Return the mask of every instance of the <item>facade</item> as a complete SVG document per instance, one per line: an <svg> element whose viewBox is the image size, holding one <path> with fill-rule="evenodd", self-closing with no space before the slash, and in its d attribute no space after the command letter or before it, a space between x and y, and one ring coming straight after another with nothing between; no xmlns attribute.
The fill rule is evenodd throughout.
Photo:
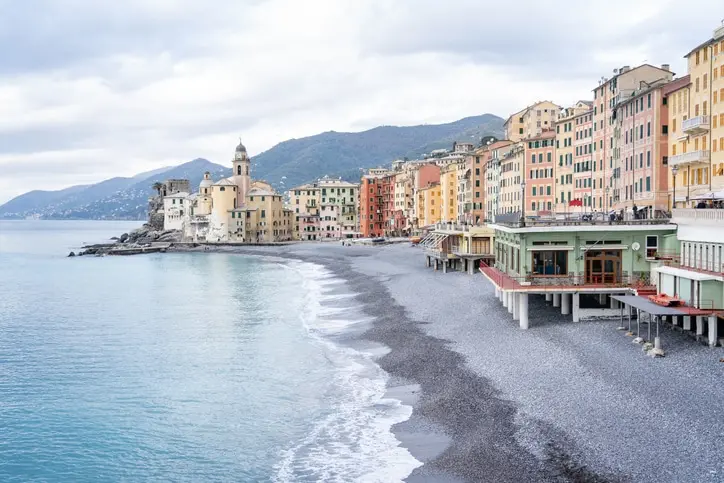
<svg viewBox="0 0 724 483"><path fill-rule="evenodd" d="M664 75L661 79L645 84L643 88L633 90L627 99L618 103L615 108L618 138L618 147L614 154L614 165L612 173L612 182L613 202L612 209L630 211L634 205L647 216L668 211L668 105L664 103L664 90L671 80L671 75Z"/></svg>
<svg viewBox="0 0 724 483"><path fill-rule="evenodd" d="M506 137L509 141L517 142L531 137L540 135L544 131L551 130L556 123L561 107L550 101L540 101L510 116L504 125Z"/></svg>
<svg viewBox="0 0 724 483"><path fill-rule="evenodd" d="M359 185L341 180L326 177L319 180L316 184L319 186L320 226L323 238L330 239L352 238L358 235L358 219L357 212L359 189Z"/></svg>
<svg viewBox="0 0 724 483"><path fill-rule="evenodd" d="M555 166L553 161L555 152L555 131L551 129L535 136L530 137L523 141L524 157L525 161L523 171L525 182L525 203L520 205L525 207L526 214L534 215L543 214L549 214L554 210L555 196Z"/></svg>
<svg viewBox="0 0 724 483"><path fill-rule="evenodd" d="M556 197L555 204L557 212L568 212L571 206L577 206L578 202L571 202L576 199L575 194L576 179L574 179L575 171L576 156L579 151L588 153L592 148L592 103L585 101L578 101L575 105L564 109L560 113L555 127L556 133L556 154L557 160L554 189Z"/></svg>
<svg viewBox="0 0 724 483"><path fill-rule="evenodd" d="M696 197L709 192L716 192L724 189L724 100L724 27L719 27L714 32L712 38L698 46L686 55L690 85L676 94L677 100L677 117L681 119L680 126L677 122L677 143L672 142L669 159L670 167L677 167L677 190L680 194L685 189L684 201L681 206L690 206ZM682 100L681 109L678 103L679 93L687 92L688 101L685 107Z"/></svg>
<svg viewBox="0 0 724 483"><path fill-rule="evenodd" d="M500 212L500 199L501 195L500 191L501 181L501 160L507 157L515 145L510 141L504 140L492 144L489 149L485 158L485 166L484 193L484 215L481 219L488 222L493 221L496 214ZM474 188L477 188L477 180Z"/></svg>
<svg viewBox="0 0 724 483"><path fill-rule="evenodd" d="M315 183L310 183L294 188L288 192L291 208L294 212L294 238L298 240L313 241L321 239L320 208L320 187Z"/></svg>
<svg viewBox="0 0 724 483"><path fill-rule="evenodd" d="M472 172L473 156L471 155L466 157L465 162L458 164L457 175L457 222L468 224L473 224L472 207L473 194L472 185Z"/></svg>
<svg viewBox="0 0 724 483"><path fill-rule="evenodd" d="M442 204L441 201L441 187L440 183L431 183L426 186L418 190L418 204L420 211L419 215L420 219L419 223L421 227L430 226L441 221Z"/></svg>
<svg viewBox="0 0 724 483"><path fill-rule="evenodd" d="M458 211L457 210L457 201L458 183L457 176L458 166L465 163L463 158L462 160L445 166L441 169L440 180L441 205L440 210L440 216L442 221L453 221L457 220Z"/></svg>
<svg viewBox="0 0 724 483"><path fill-rule="evenodd" d="M604 78L594 90L593 143L593 161L591 165L591 209L597 211L607 211L615 206L625 205L634 201L631 190L636 188L632 185L628 187L629 199L625 199L626 187L621 177L625 171L625 157L621 155L625 148L626 133L621 120L617 115L619 105L628 102L635 92L644 86L672 80L673 76L667 64L659 68L645 63L632 69L628 65L614 71L614 76L610 79Z"/></svg>
<svg viewBox="0 0 724 483"><path fill-rule="evenodd" d="M518 142L510 146L502 158L500 158L498 197L497 210L494 214L494 220L504 215L520 214L522 210L523 196L522 190L523 174L526 162L525 155L526 153L525 142Z"/></svg>
<svg viewBox="0 0 724 483"><path fill-rule="evenodd" d="M187 198L189 197L189 193L185 192L176 192L176 193L163 197L164 209L164 230L182 230L184 217L189 211Z"/></svg>
<svg viewBox="0 0 724 483"><path fill-rule="evenodd" d="M360 215L359 224L361 234L365 237L379 237L384 236L385 230L385 221L383 217L383 211L385 207L385 203L383 203L383 188L389 178L387 176L388 172L384 171L373 174L371 173L363 176L361 180L359 199L359 211Z"/></svg>
<svg viewBox="0 0 724 483"><path fill-rule="evenodd" d="M426 222L426 213L424 201L425 195L422 191L433 185L439 185L441 177L441 170L438 165L431 163L427 163L421 165L413 171L413 191L412 228L418 229L431 224Z"/></svg>
<svg viewBox="0 0 724 483"><path fill-rule="evenodd" d="M687 75L668 84L664 89L664 94L667 100L669 117L668 122L668 149L669 183L671 194L669 204L671 208L687 206L692 195L691 188L688 182L691 177L690 164L678 162L682 158L674 158L680 153L680 139L686 139L686 135L683 130L683 122L689 119L690 76ZM686 181L682 178L686 174ZM695 191L694 196L698 195Z"/></svg>
<svg viewBox="0 0 724 483"><path fill-rule="evenodd" d="M579 211L593 211L593 168L594 164L593 155L595 147L593 133L593 115L592 108L588 110L575 115L573 122L574 135L573 146L573 160L572 173L566 173L565 177L568 182L572 177L572 183L566 183L569 189L565 191L568 201L568 205ZM572 188L572 196L569 192Z"/></svg>

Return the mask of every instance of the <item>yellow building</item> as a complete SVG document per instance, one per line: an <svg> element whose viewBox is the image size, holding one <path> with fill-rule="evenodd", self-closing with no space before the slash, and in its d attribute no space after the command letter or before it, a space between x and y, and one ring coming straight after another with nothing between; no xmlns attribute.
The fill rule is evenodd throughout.
<svg viewBox="0 0 724 483"><path fill-rule="evenodd" d="M315 183L311 183L296 187L288 192L291 208L294 212L294 239L315 240L319 239L320 223L320 216L319 209L321 202L320 187Z"/></svg>
<svg viewBox="0 0 724 483"><path fill-rule="evenodd" d="M252 187L247 194L244 208L232 211L232 226L236 220L237 227L243 227L241 238L245 242L270 242L287 241L292 239L294 227L294 214L290 209L285 209L281 195L265 189Z"/></svg>
<svg viewBox="0 0 724 483"><path fill-rule="evenodd" d="M210 225L208 237L208 241L225 241L235 232L230 225L230 212L238 208L237 203L237 191L238 187L234 182L227 178L215 182L211 187L211 191L212 207L210 221Z"/></svg>
<svg viewBox="0 0 724 483"><path fill-rule="evenodd" d="M458 165L461 164L457 162L445 166L441 168L440 181L440 217L441 221L456 221L458 213Z"/></svg>
<svg viewBox="0 0 724 483"><path fill-rule="evenodd" d="M676 197L677 206L688 206L694 203L693 198L711 191L720 191L724 189L724 26L714 30L713 37L695 48L685 56L688 64L689 84L670 95L669 116L672 133L669 137L669 163L670 171L676 171L676 179L671 181L676 183Z"/></svg>
<svg viewBox="0 0 724 483"><path fill-rule="evenodd" d="M432 183L425 187L418 190L418 201L421 208L418 215L422 215L422 221L419 226L428 226L438 222L441 220L441 186L437 183Z"/></svg>
<svg viewBox="0 0 724 483"><path fill-rule="evenodd" d="M540 135L543 131L552 129L558 118L558 114L562 107L550 101L541 101L511 115L506 121L504 126L507 139L516 142L531 137Z"/></svg>

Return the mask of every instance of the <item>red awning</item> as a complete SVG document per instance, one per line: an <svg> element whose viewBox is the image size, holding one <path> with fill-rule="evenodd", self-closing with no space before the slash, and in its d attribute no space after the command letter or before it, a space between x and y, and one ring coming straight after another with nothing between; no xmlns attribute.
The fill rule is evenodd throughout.
<svg viewBox="0 0 724 483"><path fill-rule="evenodd" d="M583 203L581 199L574 199L569 201L569 206L575 206L582 207L583 205Z"/></svg>

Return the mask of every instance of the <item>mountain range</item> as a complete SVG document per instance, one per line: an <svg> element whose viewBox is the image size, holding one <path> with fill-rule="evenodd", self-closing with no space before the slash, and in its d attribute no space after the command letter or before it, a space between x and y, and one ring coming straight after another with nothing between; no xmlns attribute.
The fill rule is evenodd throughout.
<svg viewBox="0 0 724 483"><path fill-rule="evenodd" d="M252 158L252 174L254 179L264 179L281 191L327 175L353 181L360 180L361 169L388 164L393 160L407 157L413 159L437 149L451 148L454 141L478 143L483 136L490 135L502 137L504 120L489 113L444 124L401 127L393 126L382 126L356 133L327 132L304 138L287 140ZM128 177L116 177L91 185L79 185L56 191L32 191L12 199L0 207L0 218L87 219L145 219L149 197L154 194L152 184L172 178L189 179L192 187L197 187L205 171L209 171L213 179L230 176L232 169L201 158L177 166L159 169Z"/></svg>

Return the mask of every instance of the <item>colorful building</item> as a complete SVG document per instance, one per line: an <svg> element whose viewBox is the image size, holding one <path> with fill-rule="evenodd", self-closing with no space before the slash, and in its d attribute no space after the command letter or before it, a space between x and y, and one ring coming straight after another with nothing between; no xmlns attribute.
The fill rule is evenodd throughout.
<svg viewBox="0 0 724 483"><path fill-rule="evenodd" d="M556 131L556 154L557 160L554 189L556 196L555 204L557 212L568 212L572 206L577 206L575 189L576 185L576 154L585 152L590 157L590 150L592 150L592 103L588 101L578 101L575 105L564 109L559 113L559 117L555 127Z"/></svg>
<svg viewBox="0 0 724 483"><path fill-rule="evenodd" d="M550 129L538 135L530 137L523 141L525 163L523 169L523 174L525 182L525 197L524 204L526 215L550 214L554 210L555 196L555 165L553 161L555 152L555 141L556 135L554 130Z"/></svg>
<svg viewBox="0 0 724 483"><path fill-rule="evenodd" d="M506 137L509 141L517 142L531 137L540 135L545 131L553 129L558 117L561 107L554 103L549 101L542 101L529 106L522 110L511 115L506 121L504 126Z"/></svg>

